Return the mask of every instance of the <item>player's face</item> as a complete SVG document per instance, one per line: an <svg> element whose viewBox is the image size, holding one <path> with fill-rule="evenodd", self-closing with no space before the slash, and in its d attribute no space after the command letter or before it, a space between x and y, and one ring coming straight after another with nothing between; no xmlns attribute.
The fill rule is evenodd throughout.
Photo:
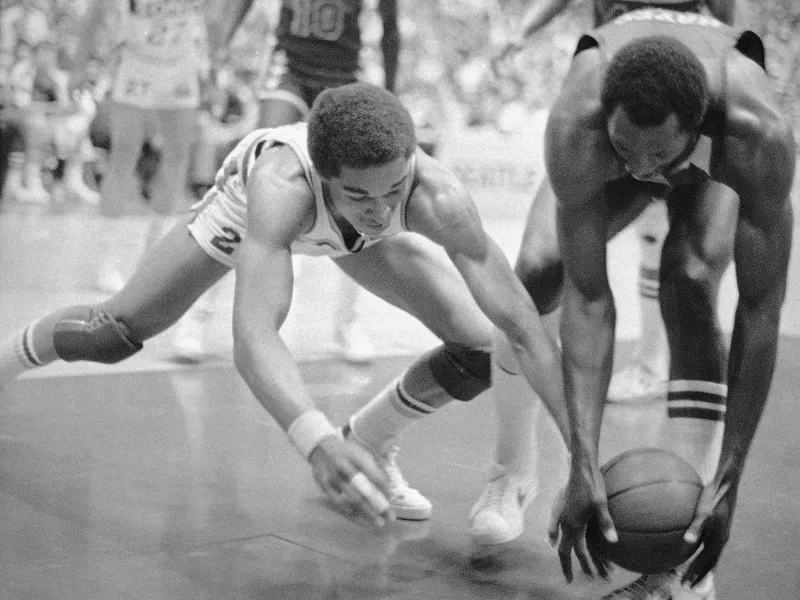
<svg viewBox="0 0 800 600"><path fill-rule="evenodd" d="M350 222L356 230L365 235L378 235L389 226L396 211L408 194L413 177L412 168L412 160L401 157L386 164L364 168L342 167L340 177L330 179L329 184L337 208L344 218Z"/></svg>
<svg viewBox="0 0 800 600"><path fill-rule="evenodd" d="M646 181L660 181L664 175L678 168L687 159L697 142L696 132L682 130L675 114L669 115L661 124L650 127L641 127L631 122L623 108L617 107L608 120L607 127L611 144L624 163L627 170L634 178Z"/></svg>

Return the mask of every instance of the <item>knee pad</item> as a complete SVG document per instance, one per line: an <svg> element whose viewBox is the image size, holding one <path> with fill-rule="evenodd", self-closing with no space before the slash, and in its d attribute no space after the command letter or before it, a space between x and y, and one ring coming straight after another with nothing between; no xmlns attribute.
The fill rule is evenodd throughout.
<svg viewBox="0 0 800 600"><path fill-rule="evenodd" d="M446 344L428 353L427 359L428 365L432 377L444 390L452 398L462 401L469 401L488 389L491 385L491 353L486 350L451 344Z"/></svg>
<svg viewBox="0 0 800 600"><path fill-rule="evenodd" d="M75 315L58 321L54 328L53 340L56 353L62 360L70 362L82 360L110 364L120 362L141 350L142 344L132 339L129 330L125 324L118 320L101 306L87 306L76 308Z"/></svg>

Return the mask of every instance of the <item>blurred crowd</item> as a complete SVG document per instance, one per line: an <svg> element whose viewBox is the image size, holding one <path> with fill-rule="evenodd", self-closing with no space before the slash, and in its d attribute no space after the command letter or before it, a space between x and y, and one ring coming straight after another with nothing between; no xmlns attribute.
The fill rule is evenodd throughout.
<svg viewBox="0 0 800 600"><path fill-rule="evenodd" d="M110 142L106 101L115 64L115 23L106 23L90 61L89 75L78 89L70 79L80 28L90 0L3 0L0 20L0 210L12 210L12 206L41 206L53 211L65 210L74 205L98 205L98 183L102 177ZM401 55L397 89L420 127L420 139L434 141L451 105L463 107L467 125L506 126L508 108L534 100L516 72L499 79L492 72L490 56L517 9L481 0L441 0L437 2L414 1L400 2ZM202 114L197 129L188 187L199 193L212 181L221 152L255 125L258 111L251 89L268 61L279 1L257 0L226 53L226 63L204 73ZM381 81L380 21L373 8L364 14L362 62L365 80ZM158 131L145 144L138 167L144 198L159 157Z"/></svg>

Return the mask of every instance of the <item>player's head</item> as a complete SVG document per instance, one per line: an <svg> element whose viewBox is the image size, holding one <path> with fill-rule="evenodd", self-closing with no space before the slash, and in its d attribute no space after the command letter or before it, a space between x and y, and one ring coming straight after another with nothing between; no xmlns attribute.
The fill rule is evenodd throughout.
<svg viewBox="0 0 800 600"><path fill-rule="evenodd" d="M332 198L339 213L361 233L377 236L387 229L403 199L408 197L413 179L412 158L416 145L415 127L408 112L394 95L379 87L364 83L356 83L324 91L316 100L309 115L308 126L308 146L310 155L317 171L330 187Z"/></svg>
<svg viewBox="0 0 800 600"><path fill-rule="evenodd" d="M323 178L338 177L342 167L363 168L388 163L400 157L409 158L416 148L416 137L414 124L409 113L396 96L381 87L365 83L354 83L323 91L314 102L308 118L308 149L316 169Z"/></svg>
<svg viewBox="0 0 800 600"><path fill-rule="evenodd" d="M601 98L604 111L609 117L618 106L625 110L632 123L641 127L661 125L668 116L675 114L683 131L695 131L702 122L709 103L709 89L707 76L704 67L694 53L684 44L677 39L666 36L654 36L638 39L629 43L619 50L609 64L602 87Z"/></svg>
<svg viewBox="0 0 800 600"><path fill-rule="evenodd" d="M678 40L663 35L634 40L622 48L610 62L603 83L600 99L606 116L610 141L632 175L642 179L651 179L671 170L686 160L697 143L700 127L709 104L710 95L707 77L703 66L691 50Z"/></svg>

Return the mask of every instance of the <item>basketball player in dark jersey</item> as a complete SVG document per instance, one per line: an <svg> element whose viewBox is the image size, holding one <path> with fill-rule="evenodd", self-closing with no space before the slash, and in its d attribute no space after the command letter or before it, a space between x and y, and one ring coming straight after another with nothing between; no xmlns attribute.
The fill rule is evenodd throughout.
<svg viewBox="0 0 800 600"><path fill-rule="evenodd" d="M493 391L498 429L494 463L490 470L487 485L470 512L470 532L474 541L481 545L492 545L510 541L522 533L524 525L524 511L536 495L537 484L536 465L537 457L536 442L531 434L536 428L536 421L540 413L538 402L531 402L531 391L524 385L516 387L521 381L500 369L496 373ZM608 396L610 401L652 400L663 397L666 392L668 349L658 301L660 254L667 228L666 210L663 202L652 202L636 222L641 251L639 274L640 317L641 331L633 360L612 375ZM696 13L709 12L718 19L730 24L737 8L734 0L593 0L594 26L599 26L626 12L650 6ZM503 47L495 60L500 63L519 51L529 39L569 6L572 0L544 0L534 3L524 16L518 33ZM554 335L558 324L557 315L551 315L548 320Z"/></svg>
<svg viewBox="0 0 800 600"><path fill-rule="evenodd" d="M711 574L727 542L744 465L768 396L774 366L782 305L785 296L793 223L790 193L795 167L795 145L791 126L780 111L766 73L763 43L755 33L735 30L709 16L658 9L642 9L625 14L581 38L561 92L550 113L545 136L547 175L530 211L516 270L542 314L563 306L560 327L566 400L570 423L571 470L562 500L556 506L549 534L558 551L565 576L571 581L573 550L585 574L606 574L606 567L585 543L586 520L596 515L603 535L612 542L616 537L599 468L599 435L612 363L616 314L606 266L606 242L640 214L654 196L666 198L670 226L661 256L660 301L670 349L667 413L657 444L679 454L695 466L706 484L686 540L703 544L699 554L676 572L647 577L609 597L715 598ZM716 310L720 280L732 258L736 269L738 298L730 349L721 335Z"/></svg>

